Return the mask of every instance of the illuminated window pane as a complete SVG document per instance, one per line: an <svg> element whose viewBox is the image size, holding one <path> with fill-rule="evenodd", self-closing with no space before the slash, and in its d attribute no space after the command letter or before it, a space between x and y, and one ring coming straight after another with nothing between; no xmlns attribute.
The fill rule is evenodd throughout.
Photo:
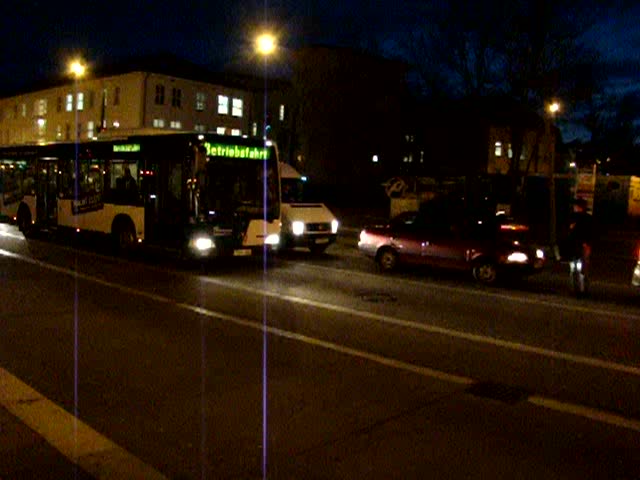
<svg viewBox="0 0 640 480"><path fill-rule="evenodd" d="M229 111L229 98L226 96L222 95L218 95L218 114L228 115Z"/></svg>
<svg viewBox="0 0 640 480"><path fill-rule="evenodd" d="M82 111L84 108L84 94L82 93L78 93L77 96L76 103L76 107L78 111Z"/></svg>
<svg viewBox="0 0 640 480"><path fill-rule="evenodd" d="M238 98L233 98L232 109L232 115L235 117L242 117L243 113L243 100Z"/></svg>
<svg viewBox="0 0 640 480"><path fill-rule="evenodd" d="M226 128L224 127L217 127L216 132L217 134L224 135L226 132Z"/></svg>
<svg viewBox="0 0 640 480"><path fill-rule="evenodd" d="M205 93L201 92L197 92L196 95L196 111L204 111L206 107L205 101L206 97Z"/></svg>
<svg viewBox="0 0 640 480"><path fill-rule="evenodd" d="M498 157L502 155L502 146L501 142L495 142L495 156Z"/></svg>
<svg viewBox="0 0 640 480"><path fill-rule="evenodd" d="M231 131L231 135L234 136L240 136L241 134L241 130L239 129L232 129Z"/></svg>
<svg viewBox="0 0 640 480"><path fill-rule="evenodd" d="M279 108L279 119L280 121L284 121L285 113L285 106L281 104Z"/></svg>
<svg viewBox="0 0 640 480"><path fill-rule="evenodd" d="M164 119L156 118L154 118L153 121L153 127L156 128L164 128L165 124L165 123Z"/></svg>
<svg viewBox="0 0 640 480"><path fill-rule="evenodd" d="M69 112L73 111L73 95L71 94L67 94L66 97L66 111Z"/></svg>

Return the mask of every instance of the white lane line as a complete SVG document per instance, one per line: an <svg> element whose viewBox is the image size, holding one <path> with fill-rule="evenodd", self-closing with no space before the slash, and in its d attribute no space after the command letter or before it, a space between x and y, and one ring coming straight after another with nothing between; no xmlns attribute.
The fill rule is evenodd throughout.
<svg viewBox="0 0 640 480"><path fill-rule="evenodd" d="M100 434L78 419L5 370L0 367L0 403L10 412L38 434L70 460L95 478L107 480L137 478L164 480L166 477L130 453Z"/></svg>
<svg viewBox="0 0 640 480"><path fill-rule="evenodd" d="M347 355L368 360L385 366L418 374L423 376L466 386L476 383L475 379L459 376L359 350L273 327L265 326L260 323L218 312L214 312L201 307L177 302L171 299L103 280L17 254L0 249L0 254L58 272L77 277L119 290L131 294L174 305L179 308L185 309L194 313L260 331L266 331L272 334L323 348ZM640 422L633 419L628 419L618 415L580 405L561 402L541 396L531 396L526 400L532 404L561 412L583 417L590 420L640 432ZM26 395L27 402L30 397ZM73 417L74 421L79 421Z"/></svg>
<svg viewBox="0 0 640 480"><path fill-rule="evenodd" d="M278 293L246 286L231 282L205 277L203 281L224 287L239 290L258 295L285 300L290 302L345 314L369 320L373 320L383 323L422 331L468 341L512 350L521 353L533 354L556 360L639 376L640 376L640 368L632 366L585 356L572 354L524 344L446 328L363 311L341 306L328 304L290 295Z"/></svg>
<svg viewBox="0 0 640 480"><path fill-rule="evenodd" d="M532 298L485 290L430 283L425 283L413 280L406 279L402 279L403 284L407 284L420 288L430 288L436 290L442 290L461 294L487 298L487 297L497 299L528 305L539 305L556 309L584 313L594 314L607 317L624 318L629 320L640 321L640 314L633 313L608 309L597 308L571 303L562 303L536 298ZM384 278L371 273L354 271L332 267L328 267L301 262L297 262L296 265L304 268L331 271L346 275L361 276L374 279L379 281ZM592 282L592 284L608 284L605 282Z"/></svg>
<svg viewBox="0 0 640 480"><path fill-rule="evenodd" d="M563 413L567 413L589 419L596 422L605 423L618 427L640 432L640 420L626 418L622 416L579 405L571 404L539 396L532 396L527 399L529 403Z"/></svg>

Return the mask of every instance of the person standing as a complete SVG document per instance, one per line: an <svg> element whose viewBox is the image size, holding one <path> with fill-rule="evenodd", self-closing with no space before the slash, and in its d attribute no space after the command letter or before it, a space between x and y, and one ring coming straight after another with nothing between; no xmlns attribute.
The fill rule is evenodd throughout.
<svg viewBox="0 0 640 480"><path fill-rule="evenodd" d="M594 233L592 217L587 208L587 203L585 199L579 198L575 200L573 207L573 213L570 218L569 229L566 244L566 250L569 262L571 285L577 297L585 297L588 293L590 266Z"/></svg>

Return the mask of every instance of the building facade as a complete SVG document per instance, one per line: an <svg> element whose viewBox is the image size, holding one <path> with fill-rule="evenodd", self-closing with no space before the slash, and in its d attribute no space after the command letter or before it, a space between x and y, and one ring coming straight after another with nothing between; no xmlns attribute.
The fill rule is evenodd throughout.
<svg viewBox="0 0 640 480"><path fill-rule="evenodd" d="M267 104L268 112L264 113L265 95L258 79L231 77L203 72L188 71L179 66L155 68L151 65L143 65L144 69L121 69L107 75L100 72L75 81L71 79L49 87L0 99L0 145L37 144L65 141L96 139L100 137L148 132L187 131L205 132L252 137L279 135L283 127L283 113L289 110L285 95L277 95ZM267 128L266 117L279 119ZM163 73L167 68L172 69L175 73Z"/></svg>

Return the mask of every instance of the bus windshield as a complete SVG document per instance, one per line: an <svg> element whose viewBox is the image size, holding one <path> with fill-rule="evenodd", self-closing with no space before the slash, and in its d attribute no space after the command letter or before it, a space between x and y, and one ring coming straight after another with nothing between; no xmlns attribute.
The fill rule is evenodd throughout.
<svg viewBox="0 0 640 480"><path fill-rule="evenodd" d="M243 161L220 157L210 157L206 165L204 182L204 186L201 190L201 209L211 215L215 215L219 212L242 212L250 218L277 217L279 213L278 190L278 179L275 161L247 160Z"/></svg>

